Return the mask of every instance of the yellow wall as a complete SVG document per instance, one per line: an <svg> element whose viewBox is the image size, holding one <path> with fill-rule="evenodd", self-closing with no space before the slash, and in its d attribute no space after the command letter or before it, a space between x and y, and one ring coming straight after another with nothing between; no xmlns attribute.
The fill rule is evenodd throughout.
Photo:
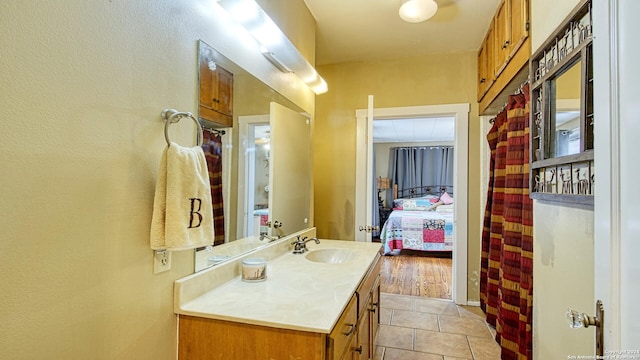
<svg viewBox="0 0 640 360"><path fill-rule="evenodd" d="M316 97L316 119L314 139L315 207L315 220L319 237L351 240L355 238L353 213L355 205L355 177L364 175L355 173L356 147L356 131L355 110L367 108L367 95L374 95L376 108L460 103L471 103L469 127L469 180L470 194L468 215L469 227L469 300L479 299L477 285L480 251L480 198L479 183L480 165L479 142L481 138L476 97L476 51L461 53L425 56L384 61L349 63L321 66L317 69L329 85L329 92Z"/></svg>
<svg viewBox="0 0 640 360"><path fill-rule="evenodd" d="M11 0L0 2L1 83L0 162L2 166L0 214L1 271L3 278L0 287L0 357L10 359L174 359L176 354L176 318L173 312L173 281L192 272L194 264L192 250L173 253L172 270L153 276L153 253L149 247L149 231L155 183L161 151L165 146L160 110L169 107L195 112L197 103L196 41L199 37L268 82L312 113L314 105L314 94L287 80L254 47L238 42L222 12L209 1L59 1ZM289 28L308 35L306 41L314 41L315 24L306 9ZM193 124L182 122L172 127L171 139L184 145L193 142ZM302 9L303 0L297 0L295 9Z"/></svg>
<svg viewBox="0 0 640 360"><path fill-rule="evenodd" d="M568 307L572 307L591 314L595 310L594 289L594 260L593 229L594 218L592 210L534 201L534 297L533 304L534 322L533 347L535 359L566 359L568 355L592 355L594 350L594 328L575 330L569 329L563 317ZM578 0L537 0L531 2L532 18L532 49L534 53L577 4Z"/></svg>

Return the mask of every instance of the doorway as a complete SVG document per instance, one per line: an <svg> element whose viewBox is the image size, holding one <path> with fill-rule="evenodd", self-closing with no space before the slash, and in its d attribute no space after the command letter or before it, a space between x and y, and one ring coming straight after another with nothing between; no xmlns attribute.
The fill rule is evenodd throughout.
<svg viewBox="0 0 640 360"><path fill-rule="evenodd" d="M360 109L356 110L357 126L357 141L356 174L372 174L373 140L373 119L412 118L422 118L452 116L455 120L454 145L455 149L454 166L454 186L456 193L456 205L454 209L454 237L452 265L452 299L454 303L461 305L467 305L467 219L468 145L468 134L469 104L450 104L448 105L436 105L388 108L380 108ZM371 234L359 229L365 229L372 223L371 216L373 185L373 176L357 176L356 181L356 241L371 241ZM369 112L373 116L366 116Z"/></svg>
<svg viewBox="0 0 640 360"><path fill-rule="evenodd" d="M456 198L453 186L453 173L455 120L453 116L438 117L373 119L373 173L377 185L373 190L375 199L371 208L374 227L378 229L372 232L372 241L384 244L386 255L383 259L381 271L381 292L451 300L452 296L453 217L452 210L453 205L440 205L438 201L443 192ZM413 199L430 199L430 210L404 210L399 202L408 196ZM422 219L420 234L415 234L407 222L417 218ZM412 187L419 183L416 193L410 194L401 186L409 181ZM435 221L442 229L423 230L422 225ZM412 235L419 235L420 242L411 242ZM400 184L395 191L390 184ZM396 249L391 251L390 244Z"/></svg>

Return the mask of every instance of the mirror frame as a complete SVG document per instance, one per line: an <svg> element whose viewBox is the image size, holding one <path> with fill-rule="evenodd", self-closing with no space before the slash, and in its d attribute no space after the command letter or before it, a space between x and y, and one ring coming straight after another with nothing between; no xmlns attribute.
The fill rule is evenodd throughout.
<svg viewBox="0 0 640 360"><path fill-rule="evenodd" d="M595 185L594 163L593 90L593 44L591 6L591 0L582 0L571 13L530 59L529 68L533 81L531 86L530 135L530 160L530 198L556 202L582 204L593 207L593 196ZM555 80L575 65L580 63L580 153L555 157L555 119L556 103Z"/></svg>

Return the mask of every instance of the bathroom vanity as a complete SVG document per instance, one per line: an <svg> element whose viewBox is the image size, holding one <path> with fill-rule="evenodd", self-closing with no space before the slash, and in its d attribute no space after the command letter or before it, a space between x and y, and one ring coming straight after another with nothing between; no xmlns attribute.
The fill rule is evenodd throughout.
<svg viewBox="0 0 640 360"><path fill-rule="evenodd" d="M255 252L176 281L175 288L175 311L179 316L179 359L330 359L373 359L374 344L379 322L379 289L381 258L381 246L377 243L361 243L349 241L321 240L320 244L308 243L309 252L293 255L291 243L294 237L283 239ZM239 268L244 257L262 257L268 260L267 281L251 283L242 281L239 275ZM303 237L312 235L303 231Z"/></svg>

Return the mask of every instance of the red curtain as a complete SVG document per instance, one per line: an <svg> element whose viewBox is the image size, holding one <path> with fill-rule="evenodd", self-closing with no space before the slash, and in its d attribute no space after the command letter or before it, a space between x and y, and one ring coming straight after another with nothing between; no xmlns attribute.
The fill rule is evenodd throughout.
<svg viewBox="0 0 640 360"><path fill-rule="evenodd" d="M491 151L489 186L482 237L481 278L480 289L481 307L486 312L487 322L496 327L496 340L502 347L502 359L532 359L533 232L532 201L529 196L530 192L529 155L530 148L529 101L529 86L525 85L521 93L509 96L507 108L496 117L487 138Z"/></svg>
<svg viewBox="0 0 640 360"><path fill-rule="evenodd" d="M223 244L225 239L224 222L224 211L222 191L222 140L220 136L209 131L204 131L204 140L202 146L205 156L207 164L210 182L214 221L214 240L213 245Z"/></svg>

